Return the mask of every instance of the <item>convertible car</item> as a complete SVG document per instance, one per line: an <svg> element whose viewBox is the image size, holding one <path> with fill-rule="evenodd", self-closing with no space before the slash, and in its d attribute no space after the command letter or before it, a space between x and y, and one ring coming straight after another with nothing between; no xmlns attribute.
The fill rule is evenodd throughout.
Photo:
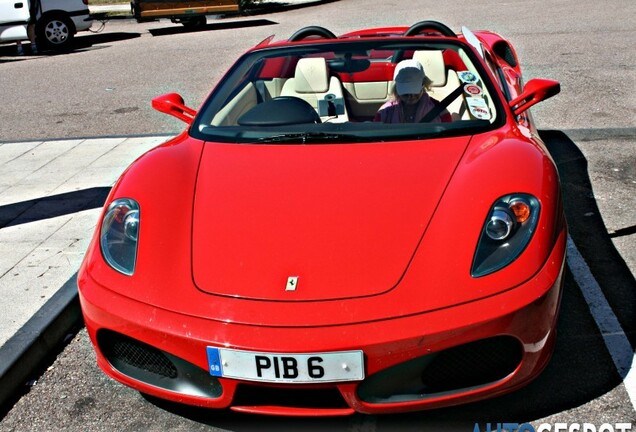
<svg viewBox="0 0 636 432"><path fill-rule="evenodd" d="M152 106L187 123L185 132L143 155L127 169L111 190L78 277L81 306L99 365L107 375L145 394L190 405L272 415L327 416L405 412L453 405L500 395L522 387L541 372L551 357L562 287L567 230L556 167L537 133L528 108L560 92L558 82L542 79L523 81L518 57L510 42L495 33L462 28L459 34L437 21L422 21L412 26L366 29L337 36L323 27L306 27L281 42L268 38L239 58L197 110L188 107L177 93L154 98ZM378 122L376 112L392 99L396 65L406 59L420 64L426 78L426 92L435 102L435 112L415 122ZM446 121L432 121L442 111Z"/></svg>

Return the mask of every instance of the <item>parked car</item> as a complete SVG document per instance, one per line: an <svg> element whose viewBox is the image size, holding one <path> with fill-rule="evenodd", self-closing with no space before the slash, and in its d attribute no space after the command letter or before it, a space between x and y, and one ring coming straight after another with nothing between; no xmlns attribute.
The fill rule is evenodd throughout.
<svg viewBox="0 0 636 432"><path fill-rule="evenodd" d="M131 0L131 7L132 13L138 22L149 21L161 18L168 18L175 23L180 23L187 27L191 27L202 26L206 24L206 15L239 11L239 0L175 0L171 1L159 0Z"/></svg>
<svg viewBox="0 0 636 432"><path fill-rule="evenodd" d="M544 79L523 81L518 57L510 41L490 31L456 33L440 22L424 21L411 26L367 29L336 36L323 27L307 27L283 41L265 40L238 59L198 110L188 107L177 93L154 98L151 105L186 122L187 130L133 162L113 187L78 275L79 294L85 322L103 372L144 393L182 403L258 414L323 416L404 412L453 405L495 396L520 388L541 373L553 352L558 311L562 292L567 232L557 169L535 129L528 108L560 92L558 82ZM418 93L425 82L434 106L416 122L376 122L379 108L393 104L392 87L400 88L404 63L425 71L414 89Z"/></svg>
<svg viewBox="0 0 636 432"><path fill-rule="evenodd" d="M35 33L38 46L44 49L64 50L70 47L77 32L87 30L91 27L93 20L89 13L88 0L0 0L0 43L16 41L27 40L27 26L31 16L35 18Z"/></svg>

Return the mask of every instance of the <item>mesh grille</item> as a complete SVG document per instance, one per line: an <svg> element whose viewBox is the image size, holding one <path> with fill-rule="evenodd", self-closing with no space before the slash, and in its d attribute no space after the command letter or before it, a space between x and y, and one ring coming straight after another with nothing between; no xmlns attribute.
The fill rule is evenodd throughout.
<svg viewBox="0 0 636 432"><path fill-rule="evenodd" d="M498 336L465 344L420 357L414 358L381 371L368 377L358 388L358 394L362 400L374 403L387 403L420 400L439 394L462 391L496 382L510 375L520 364L523 354L522 346L517 339L507 336Z"/></svg>
<svg viewBox="0 0 636 432"><path fill-rule="evenodd" d="M422 373L422 380L426 388L426 393L434 393L485 384L496 381L505 377L514 371L521 361L522 355L522 350L517 340L511 337L500 336L481 340L452 348L441 352Z"/></svg>
<svg viewBox="0 0 636 432"><path fill-rule="evenodd" d="M177 377L177 369L173 363L160 351L155 348L144 343L125 336L110 332L101 332L99 339L100 348L111 364L115 365L123 363L129 366L141 369L154 374L173 379Z"/></svg>

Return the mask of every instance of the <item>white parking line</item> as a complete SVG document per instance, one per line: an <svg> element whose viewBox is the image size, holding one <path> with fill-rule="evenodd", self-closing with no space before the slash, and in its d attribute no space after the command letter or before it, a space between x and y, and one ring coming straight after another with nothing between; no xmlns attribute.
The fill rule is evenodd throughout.
<svg viewBox="0 0 636 432"><path fill-rule="evenodd" d="M568 236L567 253L567 261L576 282L580 288L595 321L604 339L605 344L614 362L616 369L622 378L633 407L636 409L636 375L634 366L636 359L633 348L613 311L607 301L598 283L595 279L572 239Z"/></svg>

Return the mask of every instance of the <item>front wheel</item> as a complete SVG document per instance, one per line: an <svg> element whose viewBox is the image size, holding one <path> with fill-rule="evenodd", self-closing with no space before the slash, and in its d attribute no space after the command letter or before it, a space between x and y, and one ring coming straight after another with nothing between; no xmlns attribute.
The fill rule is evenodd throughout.
<svg viewBox="0 0 636 432"><path fill-rule="evenodd" d="M72 43L74 35L74 28L69 18L58 15L52 15L41 18L36 28L36 32L38 43L47 49L60 50L67 49Z"/></svg>

